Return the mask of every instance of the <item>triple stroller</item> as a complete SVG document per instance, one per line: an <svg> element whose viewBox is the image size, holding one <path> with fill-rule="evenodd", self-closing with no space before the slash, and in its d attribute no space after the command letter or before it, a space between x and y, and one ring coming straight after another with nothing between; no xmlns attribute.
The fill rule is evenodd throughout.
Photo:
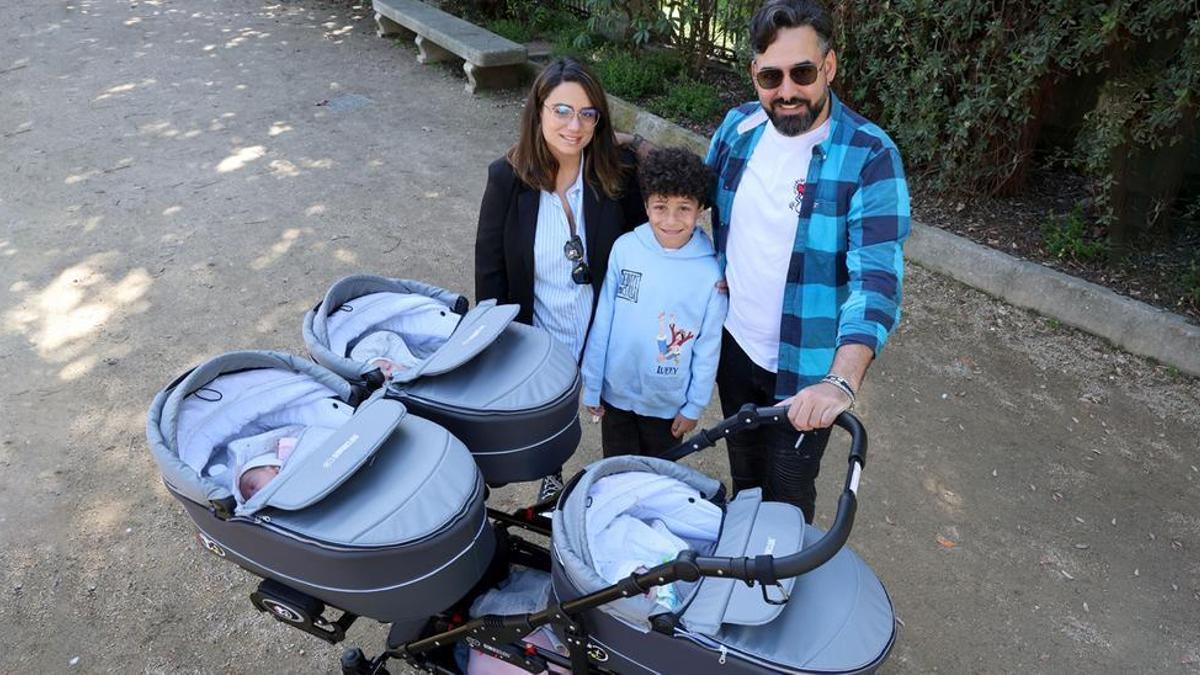
<svg viewBox="0 0 1200 675"><path fill-rule="evenodd" d="M391 625L385 650L373 658L352 647L342 657L343 674L385 673L393 658L430 673L472 672L485 659L511 672L640 673L705 672L868 673L885 661L896 639L896 620L887 592L867 565L845 545L853 524L868 441L861 423L846 412L836 422L850 438L848 471L835 518L828 533L806 525L797 507L763 500L759 490L745 490L728 500L721 482L674 461L709 447L731 432L766 424L787 424L785 408L749 408L682 443L666 458L614 457L591 464L569 480L559 495L510 513L486 507L489 486L537 480L560 469L579 444L578 371L573 356L542 330L514 322L515 308L486 301L473 308L458 294L415 281L356 275L337 282L304 318L303 333L311 360L277 352L245 351L219 355L179 377L156 396L149 413L147 437L167 488L194 521L203 548L262 578L250 601L272 617L333 644L342 641L349 626L361 616ZM690 540L674 559L649 563L612 582L601 573L601 561L612 558L611 541L597 536L600 493L607 481L629 478L671 485L682 502L662 507L679 513L700 501L717 516L718 528L711 540ZM251 495L239 491L232 467L247 444L286 433L297 437L294 449L271 480ZM547 580L544 601L516 613L471 615L473 606L528 570ZM392 370L392 361L361 360L380 334L399 334L413 348L411 360ZM420 331L443 325L449 333L424 343ZM673 603L654 602L655 590L669 587Z"/></svg>

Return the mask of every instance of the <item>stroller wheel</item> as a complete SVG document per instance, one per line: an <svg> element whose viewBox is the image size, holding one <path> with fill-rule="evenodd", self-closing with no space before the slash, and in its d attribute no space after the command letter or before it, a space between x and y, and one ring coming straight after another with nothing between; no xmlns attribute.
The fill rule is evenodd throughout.
<svg viewBox="0 0 1200 675"><path fill-rule="evenodd" d="M300 610L285 603L269 598L265 598L256 603L260 610L267 612L278 620L294 624L302 625L311 622L311 615L303 614Z"/></svg>
<svg viewBox="0 0 1200 675"><path fill-rule="evenodd" d="M336 621L327 620L323 615L326 607L324 603L317 599L273 580L266 579L259 583L258 589L249 597L255 608L268 614L278 621L283 622L331 643L341 642L345 635L345 631L356 618L354 614L346 613Z"/></svg>
<svg viewBox="0 0 1200 675"><path fill-rule="evenodd" d="M324 610L324 603L310 596L272 580L263 580L256 591L251 594L251 602L258 609L269 614L277 620L299 626L313 623L315 618L321 616Z"/></svg>

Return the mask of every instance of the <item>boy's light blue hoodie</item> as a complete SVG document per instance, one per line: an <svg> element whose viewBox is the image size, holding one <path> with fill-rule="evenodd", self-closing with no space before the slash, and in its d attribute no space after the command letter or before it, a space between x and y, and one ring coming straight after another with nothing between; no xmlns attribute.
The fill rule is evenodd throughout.
<svg viewBox="0 0 1200 675"><path fill-rule="evenodd" d="M717 291L715 285L722 277L710 238L698 227L687 244L675 251L662 248L648 223L620 237L614 244L581 367L583 383L582 402L588 406L598 406L601 398L615 407L646 416L670 419L681 413L689 419L699 419L711 397L718 364L722 326L727 312L727 296Z"/></svg>

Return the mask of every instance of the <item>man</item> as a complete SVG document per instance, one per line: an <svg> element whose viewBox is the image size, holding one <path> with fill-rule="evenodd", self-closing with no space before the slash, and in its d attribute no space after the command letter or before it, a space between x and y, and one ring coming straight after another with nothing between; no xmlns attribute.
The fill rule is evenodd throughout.
<svg viewBox="0 0 1200 675"><path fill-rule="evenodd" d="M811 523L816 495L815 480L833 421L853 404L869 365L898 321L903 263L902 244L909 231L909 198L899 152L889 137L879 128L842 104L829 88L838 71L830 17L817 3L807 0L770 0L759 9L750 23L754 59L749 69L759 100L731 110L713 138L706 160L717 174L712 219L718 253L725 270L730 300L717 383L724 414L729 417L745 404L788 406L791 426L765 427L729 437L728 446L734 490L762 486L765 498L797 504Z"/></svg>

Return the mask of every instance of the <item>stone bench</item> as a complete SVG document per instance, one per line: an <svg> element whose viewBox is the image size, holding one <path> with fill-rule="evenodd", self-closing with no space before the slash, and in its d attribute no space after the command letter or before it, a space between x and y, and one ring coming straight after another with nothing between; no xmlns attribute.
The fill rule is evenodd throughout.
<svg viewBox="0 0 1200 675"><path fill-rule="evenodd" d="M473 94L477 89L519 86L526 76L528 55L525 47L418 0L372 0L379 37L396 36L405 37L414 36L419 51L417 60L423 64L441 62L461 57L464 61L463 69L467 77L466 92Z"/></svg>

